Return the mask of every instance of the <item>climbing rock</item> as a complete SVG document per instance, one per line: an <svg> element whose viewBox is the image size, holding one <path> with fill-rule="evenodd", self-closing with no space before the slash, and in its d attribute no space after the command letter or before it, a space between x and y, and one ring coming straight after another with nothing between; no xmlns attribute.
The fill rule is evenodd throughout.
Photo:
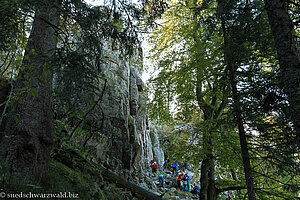
<svg viewBox="0 0 300 200"><path fill-rule="evenodd" d="M153 156L155 161L157 161L159 167L162 168L163 165L165 160L164 155L163 149L161 147L159 140L157 128L154 126L152 126L150 130L151 130L151 140L153 144L152 143L153 147L153 154L154 154Z"/></svg>
<svg viewBox="0 0 300 200"><path fill-rule="evenodd" d="M165 175L166 179L171 179L172 177L172 175L171 174L167 174Z"/></svg>
<svg viewBox="0 0 300 200"><path fill-rule="evenodd" d="M98 125L99 131L92 136L86 143L86 148L89 152L93 161L102 163L116 172L127 177L132 176L137 181L143 179L145 171L149 170L149 166L155 151L156 159L163 164L163 152L161 150L157 134L153 145L150 136L150 127L145 113L146 101L146 94L144 92L144 87L139 70L141 67L141 55L137 50L131 59L121 55L120 51L111 49L111 42L107 42L103 52L107 60L99 69L100 75L105 78L99 80L99 97L103 92L103 96L96 109L90 114L99 116ZM87 137L82 137L83 140Z"/></svg>

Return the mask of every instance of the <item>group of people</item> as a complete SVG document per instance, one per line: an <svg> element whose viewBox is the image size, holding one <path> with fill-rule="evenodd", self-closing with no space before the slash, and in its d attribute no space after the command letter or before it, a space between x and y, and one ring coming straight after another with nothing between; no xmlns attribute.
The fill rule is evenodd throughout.
<svg viewBox="0 0 300 200"><path fill-rule="evenodd" d="M155 176L157 174L158 166L156 162L153 162L150 166L152 169L152 174ZM159 186L161 187L165 187L164 186L165 179L163 174L160 174L159 176L158 183L159 181Z"/></svg>
<svg viewBox="0 0 300 200"><path fill-rule="evenodd" d="M200 187L195 182L193 185L190 183L191 179L189 175L179 171L179 167L179 163L176 162L171 165L167 164L170 162L167 159L163 166L163 170L164 172L167 168L168 170L168 166L171 166L173 175L174 174L178 174L177 181L177 189L179 189L185 191L190 192L195 195L199 195L200 191ZM161 173L158 177L158 184L160 187L164 187L165 179L164 175L162 174ZM152 174L155 176L157 174L158 166L156 162L153 162L150 166L152 169ZM186 171L188 168L189 170L189 164L187 163L182 164L184 165L180 165Z"/></svg>
<svg viewBox="0 0 300 200"><path fill-rule="evenodd" d="M177 187L178 189L182 189L182 184L183 186L183 191L189 191L189 192L191 191L190 186L190 176L187 174L181 173L178 175L177 182Z"/></svg>
<svg viewBox="0 0 300 200"><path fill-rule="evenodd" d="M190 176L187 174L181 173L178 175L177 182L177 188L179 189L183 189L183 191L187 191L190 192L195 195L199 195L200 191L200 187L195 183L193 184L193 188L190 182Z"/></svg>

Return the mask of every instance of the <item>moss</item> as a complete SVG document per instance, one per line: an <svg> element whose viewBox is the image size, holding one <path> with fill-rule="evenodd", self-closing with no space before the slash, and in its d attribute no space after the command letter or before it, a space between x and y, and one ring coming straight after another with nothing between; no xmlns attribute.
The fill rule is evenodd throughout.
<svg viewBox="0 0 300 200"><path fill-rule="evenodd" d="M103 196L102 192L99 187L99 186L96 182L92 180L92 178L78 170L74 170L70 168L63 164L53 160L50 162L49 169L46 175L42 179L41 183L48 191L53 193L62 192L66 192L77 193L80 198L89 199L99 199Z"/></svg>
<svg viewBox="0 0 300 200"><path fill-rule="evenodd" d="M128 118L128 125L129 127L134 125L134 121L133 123L134 119L133 118L129 113Z"/></svg>
<svg viewBox="0 0 300 200"><path fill-rule="evenodd" d="M93 165L86 160L77 152L73 150L68 149L62 150L56 154L55 159L51 160L47 173L43 176L39 182L26 182L19 178L13 176L0 164L0 192L13 193L29 193L29 192L37 194L56 194L65 193L78 194L79 199L94 200L112 200L133 199L131 192L118 187L114 184L103 181L102 177L97 177L93 171L98 171Z"/></svg>
<svg viewBox="0 0 300 200"><path fill-rule="evenodd" d="M37 194L54 194L65 193L78 194L79 199L106 199L97 182L92 180L92 178L78 170L74 170L68 167L63 164L53 160L50 163L48 171L42 178L40 182L33 182L25 181L19 178L13 176L9 173L2 171L1 175L1 179L0 186L2 190L7 193L29 193L29 192Z"/></svg>

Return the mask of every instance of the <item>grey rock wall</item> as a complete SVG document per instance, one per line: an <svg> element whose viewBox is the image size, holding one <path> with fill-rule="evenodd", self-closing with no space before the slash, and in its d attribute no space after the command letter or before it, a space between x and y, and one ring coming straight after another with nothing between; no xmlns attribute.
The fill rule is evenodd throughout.
<svg viewBox="0 0 300 200"><path fill-rule="evenodd" d="M151 139L153 147L153 155L154 159L158 164L159 167L162 167L164 163L165 160L164 153L163 149L161 148L161 144L160 144L158 132L156 127L154 126L152 126L151 129L152 134L151 135L152 138Z"/></svg>
<svg viewBox="0 0 300 200"><path fill-rule="evenodd" d="M141 182L145 171L149 170L149 165L152 160L157 160L161 165L163 158L163 153L160 147L157 133L154 139L154 144L151 143L150 129L145 110L147 94L144 91L145 87L139 70L142 57L137 53L132 59L121 57L119 51L112 51L108 45L105 52L107 60L100 70L102 76L106 78L106 86L103 97L96 111L101 116L100 119L103 123L103 127L87 144L87 148L92 156L94 161L99 162L119 173L129 177L134 177L137 181ZM99 86L100 90L104 88L105 80L99 80Z"/></svg>

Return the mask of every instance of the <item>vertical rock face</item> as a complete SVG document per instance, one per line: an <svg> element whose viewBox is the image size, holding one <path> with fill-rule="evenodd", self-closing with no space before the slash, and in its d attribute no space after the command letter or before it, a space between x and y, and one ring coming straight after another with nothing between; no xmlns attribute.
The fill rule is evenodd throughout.
<svg viewBox="0 0 300 200"><path fill-rule="evenodd" d="M87 147L92 154L95 161L100 162L114 170L127 176L132 176L138 179L142 178L143 172L150 166L150 161L159 157L159 164L164 153L160 149L157 133L154 139L154 145L151 141L149 124L148 124L145 111L146 101L146 95L144 92L144 84L138 69L141 68L141 57L138 53L130 59L121 57L118 51L112 51L108 44L105 52L107 60L106 64L101 67L100 72L103 77L107 80L102 100L97 111L101 116L100 118L103 122L102 130L88 142ZM99 82L99 88L103 90L105 82L104 79Z"/></svg>
<svg viewBox="0 0 300 200"><path fill-rule="evenodd" d="M157 161L157 162L159 166L163 166L165 160L164 155L163 149L161 147L159 139L158 134L157 128L154 126L152 126L151 129L151 139L153 147L153 152L154 160Z"/></svg>

